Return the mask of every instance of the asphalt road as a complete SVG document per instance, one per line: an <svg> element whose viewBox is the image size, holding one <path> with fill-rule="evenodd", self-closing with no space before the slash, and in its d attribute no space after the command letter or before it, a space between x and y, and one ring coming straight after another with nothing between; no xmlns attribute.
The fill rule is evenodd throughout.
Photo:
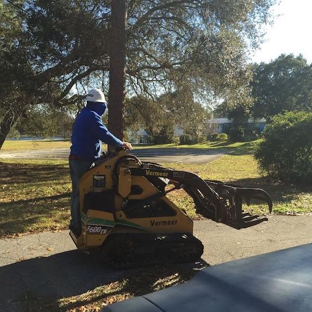
<svg viewBox="0 0 312 312"><path fill-rule="evenodd" d="M187 148L169 148L149 149L135 148L129 152L144 161L156 162L161 163L170 163L174 162L187 163L192 163L197 164L206 163L221 157L224 153L220 151L215 150ZM65 148L60 148L58 149L36 150L15 151L13 152L4 151L0 151L0 158L27 159L68 159L69 149Z"/></svg>

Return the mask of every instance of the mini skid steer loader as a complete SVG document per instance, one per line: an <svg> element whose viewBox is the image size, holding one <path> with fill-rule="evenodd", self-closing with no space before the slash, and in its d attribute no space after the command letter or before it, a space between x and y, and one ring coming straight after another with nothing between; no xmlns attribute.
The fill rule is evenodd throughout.
<svg viewBox="0 0 312 312"><path fill-rule="evenodd" d="M179 208L167 197L168 193L178 189L184 189L193 200L197 213L216 222L220 222L237 229L246 228L267 220L265 217L254 216L243 212L242 205L244 199L248 205L251 199L261 200L268 203L270 213L272 209L272 201L269 195L262 189L240 187L223 183L219 181L203 180L198 175L188 172L165 168L159 164L140 161L136 156L129 154L123 150L119 150L97 161L94 167L87 171L82 177L79 185L82 232L78 238L70 231L71 236L78 249L88 251L94 250L99 252L105 263L115 268L120 269L144 266L169 262L194 262L200 259L203 252L203 246L200 240L193 236L193 221L188 217L183 208Z"/></svg>

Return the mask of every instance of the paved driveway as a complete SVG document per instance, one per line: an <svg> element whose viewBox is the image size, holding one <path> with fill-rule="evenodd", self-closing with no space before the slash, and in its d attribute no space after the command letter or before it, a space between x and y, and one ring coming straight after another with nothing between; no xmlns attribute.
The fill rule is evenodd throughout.
<svg viewBox="0 0 312 312"><path fill-rule="evenodd" d="M116 271L102 266L99 261L86 254L77 251L67 231L59 232L48 232L26 235L17 238L0 240L0 279L3 287L0 287L0 311L26 311L19 309L20 305L27 300L28 296L32 298L47 298L55 300L65 297L75 296L94 289L99 286L108 285L132 272L134 277L138 271ZM312 216L270 216L269 221L247 229L238 230L207 220L195 221L195 234L203 243L205 247L201 262L193 264L194 269L207 265L215 265L252 256L283 249L308 243L312 243Z"/></svg>

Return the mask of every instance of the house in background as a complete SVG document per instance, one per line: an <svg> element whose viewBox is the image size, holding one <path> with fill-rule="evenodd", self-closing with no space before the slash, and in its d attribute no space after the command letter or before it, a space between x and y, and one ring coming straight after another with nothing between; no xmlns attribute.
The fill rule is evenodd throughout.
<svg viewBox="0 0 312 312"><path fill-rule="evenodd" d="M136 131L129 130L127 134L128 134L128 140L133 144L149 144L150 142L150 137L147 132L143 129L138 129L140 130Z"/></svg>
<svg viewBox="0 0 312 312"><path fill-rule="evenodd" d="M184 133L184 132L180 125L174 125L173 128L174 132L174 136L179 137L185 134Z"/></svg>
<svg viewBox="0 0 312 312"><path fill-rule="evenodd" d="M144 144L150 144L152 141L150 135L142 128L136 131L130 130L127 131L127 135L129 142L131 142L133 144L139 144L137 145ZM183 129L178 125L175 125L173 128L174 132L174 136L179 137L183 135L184 133Z"/></svg>
<svg viewBox="0 0 312 312"><path fill-rule="evenodd" d="M216 134L223 133L228 133L232 127L232 120L225 118L214 118L206 121L207 129L207 134L211 134L216 133ZM145 130L142 128L136 131L128 130L127 134L129 142L133 144L149 144L152 142L151 138ZM245 124L245 129L250 129L251 131L256 129L259 134L265 129L266 121L263 117L262 119L249 119L246 125ZM183 136L184 132L181 126L175 125L173 129L175 137L179 137Z"/></svg>
<svg viewBox="0 0 312 312"><path fill-rule="evenodd" d="M228 133L232 126L232 120L231 120L227 118L215 118L207 120L207 127L209 132L214 133ZM256 129L260 134L264 129L266 124L266 120L263 118L261 119L249 119L246 126L246 129Z"/></svg>
<svg viewBox="0 0 312 312"><path fill-rule="evenodd" d="M259 133L261 133L264 129L266 125L266 120L265 118L261 118L261 119L250 120L250 124L254 124L252 125L259 130Z"/></svg>
<svg viewBox="0 0 312 312"><path fill-rule="evenodd" d="M227 118L214 118L206 121L208 130L211 133L228 133L231 127L232 123L232 121Z"/></svg>

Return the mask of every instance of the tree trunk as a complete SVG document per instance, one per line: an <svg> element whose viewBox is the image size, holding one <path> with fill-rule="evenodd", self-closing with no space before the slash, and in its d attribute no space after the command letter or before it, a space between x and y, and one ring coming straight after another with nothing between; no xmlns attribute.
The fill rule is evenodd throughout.
<svg viewBox="0 0 312 312"><path fill-rule="evenodd" d="M112 38L111 42L110 61L110 73L109 96L109 105L108 128L112 133L120 139L123 140L124 132L124 107L125 85L125 43L126 7L125 0L112 0L111 7L112 28L111 32ZM110 151L113 147L109 147Z"/></svg>
<svg viewBox="0 0 312 312"><path fill-rule="evenodd" d="M9 133L11 129L17 121L20 116L21 112L19 113L17 113L9 109L3 118L2 122L0 124L0 151L5 141L7 136Z"/></svg>

